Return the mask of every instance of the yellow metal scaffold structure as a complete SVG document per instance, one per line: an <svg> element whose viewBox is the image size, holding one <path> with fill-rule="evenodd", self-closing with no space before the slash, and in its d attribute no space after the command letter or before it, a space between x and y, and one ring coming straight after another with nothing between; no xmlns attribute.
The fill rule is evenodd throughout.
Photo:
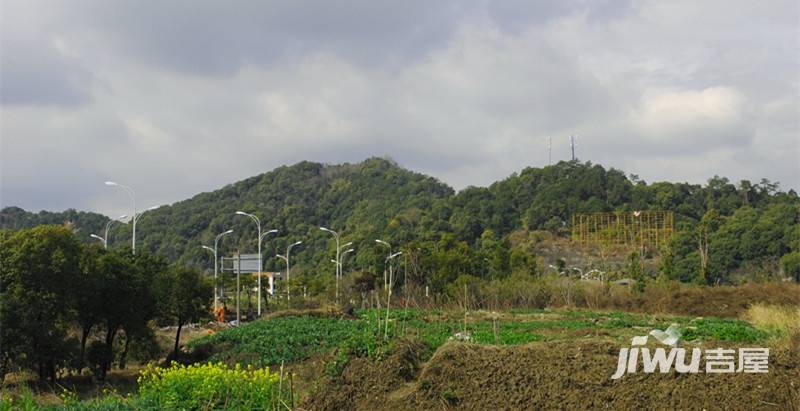
<svg viewBox="0 0 800 411"><path fill-rule="evenodd" d="M628 246L651 250L656 252L660 251L661 247L667 244L674 232L674 215L672 211L650 210L646 211L608 212L581 214L572 215L572 240L583 246L598 245L606 247L615 246Z"/></svg>

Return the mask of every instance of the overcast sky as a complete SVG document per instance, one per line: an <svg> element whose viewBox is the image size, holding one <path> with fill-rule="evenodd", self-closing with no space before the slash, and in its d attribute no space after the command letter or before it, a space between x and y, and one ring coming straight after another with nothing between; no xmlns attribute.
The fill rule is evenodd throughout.
<svg viewBox="0 0 800 411"><path fill-rule="evenodd" d="M2 181L0 203L34 210L76 208L109 214L128 211L125 194L102 185L108 179L134 186L139 206L171 203L302 159L331 163L356 162L371 156L389 156L405 167L432 175L459 189L469 185L487 185L525 167L547 165L547 136L553 136L552 160L569 159L569 134L578 135L578 158L637 174L648 182L665 180L701 183L716 174L739 180L777 179L784 189L800 187L800 2L788 1L385 1L62 1L2 0L0 61Z"/></svg>

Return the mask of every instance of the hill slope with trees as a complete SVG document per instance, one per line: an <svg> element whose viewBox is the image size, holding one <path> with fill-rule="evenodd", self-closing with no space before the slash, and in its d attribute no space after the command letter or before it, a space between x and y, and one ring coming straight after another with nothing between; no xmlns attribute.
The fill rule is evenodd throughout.
<svg viewBox="0 0 800 411"><path fill-rule="evenodd" d="M263 252L267 271L284 269L283 263L273 256L284 253L286 245L302 239L303 245L292 250L292 266L303 274L331 276L333 269L334 242L329 234L318 229L322 225L342 233L342 242L354 241L355 257L347 261L348 269L381 271L387 250L373 239L380 238L407 252L408 264L426 268L415 274L419 281L442 287L460 275L509 275L513 272L541 273L544 269L529 241L541 230L557 238L567 236L572 213L580 212L654 210L674 210L677 231L671 246L663 250L658 272L670 278L711 284L728 282L730 274L740 269L758 267L784 271L787 276L796 275L800 237L798 214L800 200L794 191L781 192L776 183L742 181L736 184L716 175L705 185L662 182L649 184L619 170L576 161L564 162L542 168L528 168L488 187L469 187L458 192L436 179L401 168L390 160L373 158L357 164L329 165L307 162L284 167L149 212L137 223L137 246L163 257L168 261L210 269L214 257L200 246L213 244L215 235L231 227L235 232L221 242L220 255L256 252L256 225L248 218L234 214L238 210L256 214L262 220L262 230L279 229L277 237L265 237ZM14 229L67 222L86 241L90 232L100 232L108 219L98 214L73 211L29 213L13 206L0 211L0 228ZM123 247L130 243L130 226L116 223L110 230L110 247ZM706 241L710 257L702 263L700 241Z"/></svg>

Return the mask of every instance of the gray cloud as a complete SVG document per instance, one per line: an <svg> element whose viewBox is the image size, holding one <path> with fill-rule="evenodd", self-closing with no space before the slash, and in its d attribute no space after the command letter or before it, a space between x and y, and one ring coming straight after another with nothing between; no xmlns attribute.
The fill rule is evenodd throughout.
<svg viewBox="0 0 800 411"><path fill-rule="evenodd" d="M47 31L45 23L42 27L28 25L27 19L30 15L30 10L26 7L15 8L10 4L3 3L0 9L3 15L3 21L0 25L0 36L2 43L0 50L0 102L4 105L33 105L72 106L90 103L92 98L91 91L94 81L89 70L85 68L80 60L70 55L58 38Z"/></svg>
<svg viewBox="0 0 800 411"><path fill-rule="evenodd" d="M488 184L526 166L546 164L546 136L553 136L553 160L569 158L568 135L577 133L579 158L636 173L646 179L702 182L715 174L755 180L765 177L798 189L799 134L797 7L790 2L761 5L703 2L422 2L418 3L334 2L163 2L151 5L134 2L39 3L7 1L2 13L16 23L2 26L2 204L35 209L83 208L108 213L128 212L126 196L101 185L110 178L136 187L142 205L170 203L282 165L304 160L336 163L387 154L407 167L434 175L457 187Z"/></svg>
<svg viewBox="0 0 800 411"><path fill-rule="evenodd" d="M332 2L302 1L246 2L204 1L161 1L157 6L147 7L136 1L107 2L103 1L86 1L82 8L66 3L63 11L76 31L91 31L90 35L101 34L97 41L108 47L121 47L134 58L148 64L192 74L214 76L230 76L245 64L272 65L288 59L303 58L304 54L325 51L365 65L382 64L400 65L444 44L455 26L470 16L459 1L441 1L377 2L365 0L351 0Z"/></svg>

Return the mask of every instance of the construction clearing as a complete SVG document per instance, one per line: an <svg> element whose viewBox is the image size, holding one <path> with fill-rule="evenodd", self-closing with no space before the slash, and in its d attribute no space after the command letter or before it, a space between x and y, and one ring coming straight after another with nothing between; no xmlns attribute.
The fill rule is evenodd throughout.
<svg viewBox="0 0 800 411"><path fill-rule="evenodd" d="M645 211L625 211L578 214L572 215L572 241L582 246L593 246L610 247L621 246L657 252L668 243L674 232L674 215L672 211L652 210Z"/></svg>

